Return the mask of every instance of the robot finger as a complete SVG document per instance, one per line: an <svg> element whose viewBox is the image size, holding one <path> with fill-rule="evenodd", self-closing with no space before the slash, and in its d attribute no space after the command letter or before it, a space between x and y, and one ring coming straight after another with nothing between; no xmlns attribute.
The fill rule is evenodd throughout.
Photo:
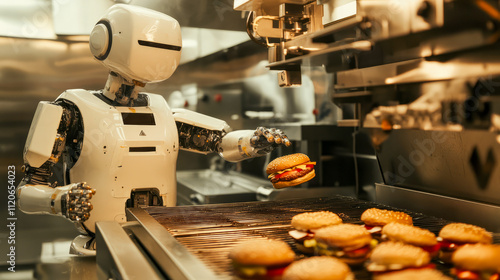
<svg viewBox="0 0 500 280"><path fill-rule="evenodd" d="M272 143L275 141L275 137L269 133L266 137L267 141L267 142Z"/></svg>
<svg viewBox="0 0 500 280"><path fill-rule="evenodd" d="M89 185L85 182L84 182L80 184L81 188L83 188L86 192L87 193L95 194L96 192L97 191L89 186L91 185Z"/></svg>
<svg viewBox="0 0 500 280"><path fill-rule="evenodd" d="M74 188L70 190L69 189L68 193L76 197L77 196L79 196L83 194L83 190L81 189Z"/></svg>
<svg viewBox="0 0 500 280"><path fill-rule="evenodd" d="M283 139L283 143L286 147L290 147L291 145L291 141L286 137L288 136L284 136Z"/></svg>
<svg viewBox="0 0 500 280"><path fill-rule="evenodd" d="M255 136L259 136L264 135L264 134L266 130L266 128L262 127L257 127L257 128L254 133Z"/></svg>
<svg viewBox="0 0 500 280"><path fill-rule="evenodd" d="M251 136L250 143L251 145L256 146L259 144L260 137L255 135L252 138Z"/></svg>
<svg viewBox="0 0 500 280"><path fill-rule="evenodd" d="M274 142L277 144L278 144L282 143L282 139L283 133L282 134L281 130L273 128L272 130L271 128L271 132L274 138Z"/></svg>

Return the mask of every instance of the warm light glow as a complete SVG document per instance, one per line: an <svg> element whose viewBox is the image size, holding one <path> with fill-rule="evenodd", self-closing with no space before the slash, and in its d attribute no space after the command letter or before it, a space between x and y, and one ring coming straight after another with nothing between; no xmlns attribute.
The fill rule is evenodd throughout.
<svg viewBox="0 0 500 280"><path fill-rule="evenodd" d="M414 69L401 74L395 77L390 77L385 80L386 84L394 84L404 82L411 82L421 80L440 80L449 79L455 77L455 68L452 64L436 62L426 62L421 63L419 68Z"/></svg>

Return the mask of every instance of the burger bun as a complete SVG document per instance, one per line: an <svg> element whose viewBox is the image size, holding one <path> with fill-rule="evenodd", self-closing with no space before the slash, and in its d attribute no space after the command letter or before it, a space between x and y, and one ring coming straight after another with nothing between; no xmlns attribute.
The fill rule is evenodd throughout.
<svg viewBox="0 0 500 280"><path fill-rule="evenodd" d="M452 257L452 261L454 265L462 269L470 270L475 271L481 271L500 272L500 245L484 244L479 243L475 244L468 244L461 247L455 251Z"/></svg>
<svg viewBox="0 0 500 280"><path fill-rule="evenodd" d="M430 261L430 257L429 253L422 249L422 248L399 242L388 241L382 243L373 249L370 257L370 261L375 264L380 265L391 267L400 266L400 268L415 267L421 267L427 265Z"/></svg>
<svg viewBox="0 0 500 280"><path fill-rule="evenodd" d="M316 212L306 212L296 215L292 217L291 224L295 229L304 231L318 229L324 227L338 224L342 223L342 219L336 214L332 212L328 211L318 211Z"/></svg>
<svg viewBox="0 0 500 280"><path fill-rule="evenodd" d="M328 245L333 247L352 248L360 248L366 245L370 244L372 239L370 233L363 227L359 225L351 224L339 224L318 229L315 233L315 238L318 242L322 242Z"/></svg>
<svg viewBox="0 0 500 280"><path fill-rule="evenodd" d="M254 240L248 240L234 246L229 253L228 257L235 263L243 265L253 265L276 266L289 264L295 260L295 254L286 242L280 240L268 239L256 239Z"/></svg>
<svg viewBox="0 0 500 280"><path fill-rule="evenodd" d="M449 241L460 243L483 243L488 244L492 243L492 234L483 228L474 225L462 223L450 223L445 226L441 229L438 236Z"/></svg>
<svg viewBox="0 0 500 280"><path fill-rule="evenodd" d="M437 244L437 239L434 233L426 229L424 229L410 225L403 224L391 222L382 228L382 236L386 236L389 240L393 241L397 241L417 246L432 246Z"/></svg>
<svg viewBox="0 0 500 280"><path fill-rule="evenodd" d="M295 262L285 269L282 280L353 280L354 277L348 265L333 257L325 256L315 256L309 258L303 259Z"/></svg>
<svg viewBox="0 0 500 280"><path fill-rule="evenodd" d="M387 224L392 222L410 225L413 225L412 217L407 214L403 212L389 210L374 208L370 208L363 212L361 216L361 220L367 225L374 226L383 226Z"/></svg>
<svg viewBox="0 0 500 280"><path fill-rule="evenodd" d="M433 280L453 280L453 279L445 275L439 271L435 269L427 268L422 269L415 269L398 271L394 272L390 272L377 275L375 275L374 280L422 280L426 279Z"/></svg>

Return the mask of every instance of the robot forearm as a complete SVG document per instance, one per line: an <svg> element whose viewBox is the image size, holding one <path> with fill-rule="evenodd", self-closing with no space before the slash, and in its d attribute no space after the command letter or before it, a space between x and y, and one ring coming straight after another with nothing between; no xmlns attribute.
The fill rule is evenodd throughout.
<svg viewBox="0 0 500 280"><path fill-rule="evenodd" d="M54 188L44 185L32 185L28 184L19 186L17 190L17 200L18 208L23 212L29 214L47 214L63 216L73 221L86 221L89 217L89 213L92 209L92 205L89 201L92 195L96 192L84 183L75 183L64 186Z"/></svg>
<svg viewBox="0 0 500 280"><path fill-rule="evenodd" d="M219 153L226 161L237 162L245 159L262 156L273 150L277 145L282 144L289 147L291 144L287 137L279 130L273 129L269 129L262 127L260 127L255 130L241 130L227 133L223 138L219 146Z"/></svg>
<svg viewBox="0 0 500 280"><path fill-rule="evenodd" d="M220 156L226 160L232 162L237 162L246 159L258 156L257 152L250 144L250 140L253 135L253 130L240 130L238 131L230 132L223 137L221 142L219 146L220 147L219 152Z"/></svg>
<svg viewBox="0 0 500 280"><path fill-rule="evenodd" d="M22 212L29 214L45 214L62 215L61 203L60 203L62 195L64 194L63 190L67 191L68 187L62 187L54 188L44 185L23 185L18 187L17 191L18 207Z"/></svg>

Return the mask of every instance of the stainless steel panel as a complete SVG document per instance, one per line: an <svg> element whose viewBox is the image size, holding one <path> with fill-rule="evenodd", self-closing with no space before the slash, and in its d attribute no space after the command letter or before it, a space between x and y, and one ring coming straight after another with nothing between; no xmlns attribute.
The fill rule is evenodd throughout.
<svg viewBox="0 0 500 280"><path fill-rule="evenodd" d="M127 209L127 220L132 221L138 221L139 225L130 227L128 229L154 259L161 270L168 275L171 280L185 280L189 279L193 280L202 279L218 279L215 274L204 265L199 259L194 256L169 233L165 229L165 228L143 210L139 208ZM139 279L149 279L140 277ZM164 208L167 210L170 208Z"/></svg>
<svg viewBox="0 0 500 280"><path fill-rule="evenodd" d="M183 171L177 171L178 192L178 204L207 204L222 203L244 201L257 201L257 190L261 187L266 186L272 188L272 184L267 180L245 175L238 172L230 171L225 172L207 169L203 170Z"/></svg>
<svg viewBox="0 0 500 280"><path fill-rule="evenodd" d="M376 184L376 202L383 204L406 209L444 218L451 221L468 223L477 225L483 227L492 232L496 232L495 236L500 236L500 220L497 218L500 217L500 207L498 206L481 203L440 195L414 190L381 184Z"/></svg>
<svg viewBox="0 0 500 280"><path fill-rule="evenodd" d="M390 133L388 138L377 151L380 166L385 184L408 188L468 200L500 205L500 146L497 140L497 134L486 131L472 130L465 130L460 132L444 131L396 130Z"/></svg>
<svg viewBox="0 0 500 280"><path fill-rule="evenodd" d="M141 251L117 222L98 222L96 225L96 236L97 248L96 260L98 267L98 273L99 279L164 279L145 257Z"/></svg>

